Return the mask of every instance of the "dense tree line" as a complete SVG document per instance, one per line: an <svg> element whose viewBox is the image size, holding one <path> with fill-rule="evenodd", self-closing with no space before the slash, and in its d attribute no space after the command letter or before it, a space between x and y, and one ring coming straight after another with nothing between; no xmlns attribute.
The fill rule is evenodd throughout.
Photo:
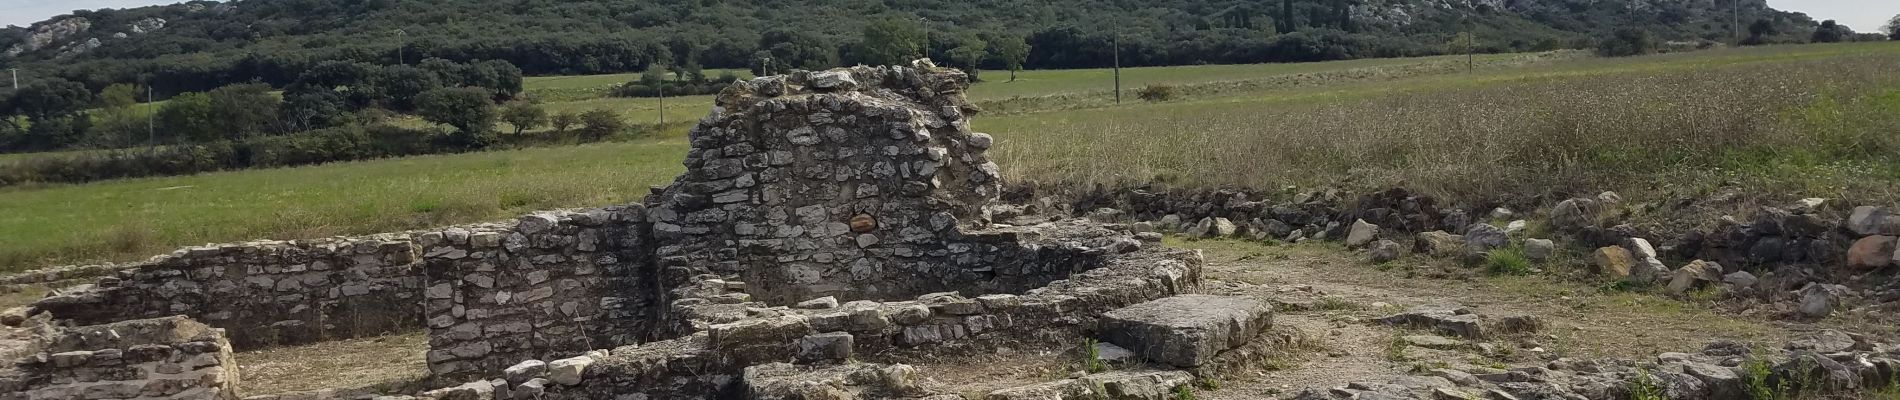
<svg viewBox="0 0 1900 400"><path fill-rule="evenodd" d="M258 83L231 84L206 91L180 93L153 108L154 90L123 83L110 85L96 94L81 83L56 78L37 80L0 98L0 152L41 151L79 147L106 148L237 140L351 125L380 113L430 114L424 111L509 101L522 91L522 71L505 61L483 61L467 64L429 58L414 65L379 65L348 61L323 62L305 71L284 88L281 100L270 85ZM463 141L474 146L486 140L475 136L491 133L459 118L438 113L429 119L457 127ZM451 89L457 96L438 95Z"/></svg>
<svg viewBox="0 0 1900 400"><path fill-rule="evenodd" d="M1414 7L1403 0L1161 0L1153 1L1073 0L1056 2L931 0L888 2L857 0L661 0L637 2L534 0L240 0L227 3L197 1L178 5L77 12L70 17L86 17L95 28L67 42L101 39L102 47L66 57L58 45L0 60L36 73L79 82L96 92L114 83L147 82L163 97L252 81L283 88L327 61L350 61L378 65L416 65L423 59L507 61L529 75L613 73L645 70L657 65L679 68L815 69L845 64L890 62L894 57L929 56L946 64L973 69L1101 67L1111 63L1114 43L1119 42L1127 66L1302 61L1446 53L1458 32L1469 32L1474 51L1491 52L1589 47L1618 28L1643 28L1661 40L1728 40L1733 0L1674 2L1638 9L1621 2L1510 2L1503 8ZM1816 28L1813 20L1750 3L1738 5L1742 21L1765 21L1774 33L1763 41L1808 40ZM159 31L114 38L145 18L163 18L169 23ZM0 50L24 41L28 28L0 29Z"/></svg>

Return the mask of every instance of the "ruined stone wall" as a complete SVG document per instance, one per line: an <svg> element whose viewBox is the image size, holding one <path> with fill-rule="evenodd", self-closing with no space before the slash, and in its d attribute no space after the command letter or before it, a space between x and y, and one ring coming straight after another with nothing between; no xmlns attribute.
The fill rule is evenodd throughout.
<svg viewBox="0 0 1900 400"><path fill-rule="evenodd" d="M992 141L987 135L969 132L967 117L976 111L961 94L969 84L964 73L920 62L912 67L862 67L761 78L735 84L719 94L717 107L691 132L692 148L686 159L687 173L651 200L659 267L680 273L673 280L703 273L742 276L753 296L779 305L827 295L849 300L911 297L923 293L978 286L1003 274L980 263L984 242L965 236L958 227L987 223L984 207L999 193L998 167L984 155Z"/></svg>
<svg viewBox="0 0 1900 400"><path fill-rule="evenodd" d="M37 302L35 307L82 326L137 319L184 315L232 332L231 340L241 347L308 343L325 340L370 336L408 329L419 325L421 276L414 270L415 249L406 234L393 234L311 241L263 241L188 248L121 271L87 288Z"/></svg>
<svg viewBox="0 0 1900 400"><path fill-rule="evenodd" d="M520 360L568 357L599 348L609 348L646 341L660 316L659 294L646 259L644 209L637 205L566 213L540 213L523 217L512 223L456 228L417 236L423 251L427 281L424 293L430 338L429 367L436 376L446 378L495 373Z"/></svg>
<svg viewBox="0 0 1900 400"><path fill-rule="evenodd" d="M434 393L439 398L490 393L497 398L596 399L643 395L647 398L735 398L743 388L743 372L747 367L782 362L822 365L851 361L886 361L912 350L987 352L999 342L1012 345L1074 338L1094 326L1095 317L1106 311L1199 289L1202 260L1195 251L1166 249L1152 243L1123 243L1129 232L1112 232L1098 226L1071 221L1025 229L1024 235L1044 238L1030 243L1104 255L1103 265L1019 294L964 295L957 293L934 293L900 301L812 301L790 307L743 300L728 282L695 282L697 296L676 300L674 313L692 321L695 332L679 338L597 351L566 359L528 360L503 373L467 377L472 383Z"/></svg>
<svg viewBox="0 0 1900 400"><path fill-rule="evenodd" d="M106 325L56 329L33 344L38 353L17 361L14 371L0 371L0 400L55 399L236 399L239 379L230 344L223 331L182 317L117 322Z"/></svg>

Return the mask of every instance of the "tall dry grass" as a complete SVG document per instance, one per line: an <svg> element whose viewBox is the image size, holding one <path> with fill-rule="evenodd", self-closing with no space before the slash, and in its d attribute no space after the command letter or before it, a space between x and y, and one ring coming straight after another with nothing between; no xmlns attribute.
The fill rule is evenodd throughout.
<svg viewBox="0 0 1900 400"><path fill-rule="evenodd" d="M1893 72L1900 54L1871 55L1702 65L1691 68L1652 68L1642 60L1600 63L1587 71L1481 77L1482 83L1433 85L1419 88L1365 87L1379 96L1324 92L1302 98L1227 99L1078 111L1030 118L1004 117L980 127L998 133L1000 159L1014 179L1115 184L1164 183L1272 188L1284 185L1405 186L1456 199L1563 194L1610 190L1640 192L1702 189L1725 186L1803 196L1892 200L1900 189L1900 75Z"/></svg>

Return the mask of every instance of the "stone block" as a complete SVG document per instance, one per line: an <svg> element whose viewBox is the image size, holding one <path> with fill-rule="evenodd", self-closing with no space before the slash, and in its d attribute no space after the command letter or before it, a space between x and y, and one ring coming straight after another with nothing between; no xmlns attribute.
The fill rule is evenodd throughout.
<svg viewBox="0 0 1900 400"><path fill-rule="evenodd" d="M1235 296L1182 295L1161 299L1107 312L1101 317L1097 331L1102 340L1122 346L1151 360L1180 367L1200 366L1222 351L1244 345L1271 324L1271 307L1264 302L1249 297Z"/></svg>

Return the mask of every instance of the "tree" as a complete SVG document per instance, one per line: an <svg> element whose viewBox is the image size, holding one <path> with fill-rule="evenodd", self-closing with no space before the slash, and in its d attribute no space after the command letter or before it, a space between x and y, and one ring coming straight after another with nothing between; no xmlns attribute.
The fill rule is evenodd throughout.
<svg viewBox="0 0 1900 400"><path fill-rule="evenodd" d="M262 135L274 131L283 101L270 93L273 88L263 84L241 84L221 87L208 93L209 104L213 112L211 121L215 130L226 139L239 139Z"/></svg>
<svg viewBox="0 0 1900 400"><path fill-rule="evenodd" d="M444 87L443 82L439 81L434 74L416 67L404 65L385 66L376 76L374 97L387 108L397 111L409 111L417 108L416 99L422 93ZM490 93L488 97L492 98L494 94Z"/></svg>
<svg viewBox="0 0 1900 400"><path fill-rule="evenodd" d="M427 121L452 126L466 139L476 139L491 131L497 115L496 111L488 90L480 88L458 87L431 90L418 95L415 100L417 113ZM463 144L476 144L481 141L470 141Z"/></svg>
<svg viewBox="0 0 1900 400"><path fill-rule="evenodd" d="M976 33L965 33L955 37L953 42L956 46L944 53L951 62L962 69L974 79L978 78L980 64L988 53L988 45Z"/></svg>
<svg viewBox="0 0 1900 400"><path fill-rule="evenodd" d="M82 84L61 79L52 79L24 86L15 93L11 102L13 108L36 123L43 120L56 119L77 114L93 103L93 94Z"/></svg>
<svg viewBox="0 0 1900 400"><path fill-rule="evenodd" d="M591 140L599 140L622 131L626 128L625 123L618 114L611 111L598 109L583 113L578 117L578 121L581 125L581 133Z"/></svg>
<svg viewBox="0 0 1900 400"><path fill-rule="evenodd" d="M1821 23L1812 36L1811 41L1817 43L1827 43L1842 42L1854 36L1854 32L1847 27L1839 24L1834 20L1826 20Z"/></svg>
<svg viewBox="0 0 1900 400"><path fill-rule="evenodd" d="M1768 37L1779 34L1778 30L1774 23L1767 19L1758 19L1749 25L1749 30L1750 36L1741 43L1744 45L1759 45L1768 43Z"/></svg>
<svg viewBox="0 0 1900 400"><path fill-rule="evenodd" d="M1616 30L1612 36L1599 42L1598 51L1601 55L1611 57L1635 56L1654 53L1656 49L1656 44L1652 34L1646 29L1627 27Z"/></svg>
<svg viewBox="0 0 1900 400"><path fill-rule="evenodd" d="M902 65L921 56L923 33L913 22L895 18L886 18L869 24L864 28L862 41L858 48L858 55L864 63L874 65Z"/></svg>
<svg viewBox="0 0 1900 400"><path fill-rule="evenodd" d="M1007 35L998 40L992 41L991 44L994 48L993 52L1010 72L1010 81L1014 82L1017 78L1017 73L1022 70L1032 48L1021 36Z"/></svg>
<svg viewBox="0 0 1900 400"><path fill-rule="evenodd" d="M215 140L218 135L214 127L215 112L211 104L210 96L203 93L189 92L172 97L159 109L156 119L166 136L166 140L189 142L204 142Z"/></svg>
<svg viewBox="0 0 1900 400"><path fill-rule="evenodd" d="M331 90L287 91L277 117L287 132L297 132L345 125L351 118L348 99L341 93Z"/></svg>
<svg viewBox="0 0 1900 400"><path fill-rule="evenodd" d="M538 128L548 122L549 118L546 110L536 104L525 101L515 101L505 105L500 113L500 120L514 127L514 134L518 136L527 130Z"/></svg>
<svg viewBox="0 0 1900 400"><path fill-rule="evenodd" d="M129 84L119 83L108 86L100 92L99 97L100 107L110 109L117 108L128 107L137 103L138 91L137 87Z"/></svg>
<svg viewBox="0 0 1900 400"><path fill-rule="evenodd" d="M581 122L579 115L569 112L563 112L555 114L549 118L548 125L558 132L564 133Z"/></svg>
<svg viewBox="0 0 1900 400"><path fill-rule="evenodd" d="M1890 40L1900 40L1900 15L1896 15L1890 19L1888 23L1883 28L1884 31Z"/></svg>

